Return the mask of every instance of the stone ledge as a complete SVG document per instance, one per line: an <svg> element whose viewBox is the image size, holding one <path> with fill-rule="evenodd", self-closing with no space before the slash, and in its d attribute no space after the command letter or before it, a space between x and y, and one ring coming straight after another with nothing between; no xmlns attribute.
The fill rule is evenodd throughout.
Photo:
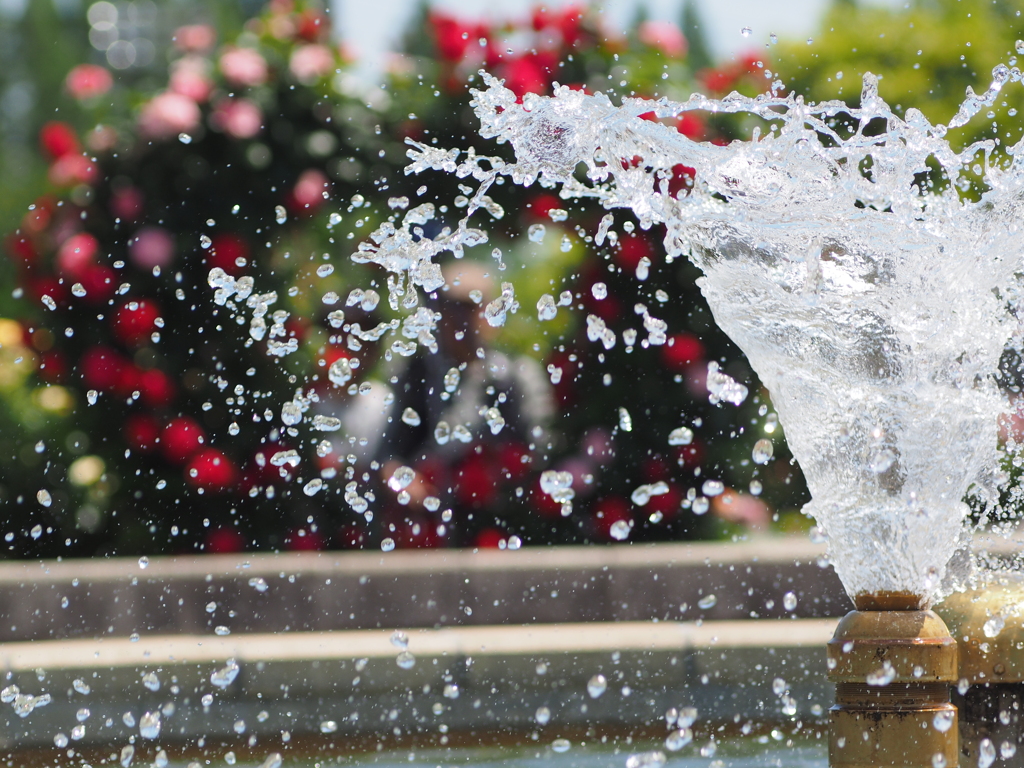
<svg viewBox="0 0 1024 768"><path fill-rule="evenodd" d="M149 634L209 634L222 625L234 632L334 631L377 628L668 620L729 620L790 617L813 618L842 616L851 606L833 570L816 564L824 549L802 538L763 538L739 543L706 543L472 551L458 550L287 554L151 558L144 570L136 559L0 563L0 642ZM784 608L783 596L792 591L800 598L794 611ZM210 602L217 606L211 614L204 609Z"/></svg>
<svg viewBox="0 0 1024 768"><path fill-rule="evenodd" d="M261 742L288 734L318 733L326 720L334 721L339 738L369 733L439 733L441 724L453 730L538 728L534 715L541 705L552 710L552 725L653 725L669 707L696 706L704 722L741 718L764 722L787 720L772 680L783 677L801 718L817 718L831 703L831 687L825 681L824 645L836 627L835 619L702 622L638 622L521 626L485 626L406 630L416 662L412 668L399 668L389 631L145 637L136 642L125 639L57 641L0 644L0 665L9 681L34 696L48 691L54 700L22 720L6 704L0 711L0 747L48 745L57 731L70 732L78 708L88 706L92 712L82 744L124 743L135 731L122 724L121 713L153 711L173 701L174 712L164 717L163 741L170 743L213 737L238 739L232 728L239 719ZM232 657L240 667L237 679L224 690L211 685L210 674ZM597 699L587 694L587 682L597 673L606 675L607 691ZM141 680L148 671L158 674L161 690L151 692ZM93 689L86 696L73 691L73 680L85 680ZM203 707L199 700L204 693L214 694L213 704Z"/></svg>

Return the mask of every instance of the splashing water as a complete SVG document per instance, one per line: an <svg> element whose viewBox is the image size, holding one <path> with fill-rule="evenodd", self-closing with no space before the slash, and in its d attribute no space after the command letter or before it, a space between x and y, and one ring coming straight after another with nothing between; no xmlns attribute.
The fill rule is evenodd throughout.
<svg viewBox="0 0 1024 768"><path fill-rule="evenodd" d="M513 144L516 163L475 156L414 144L408 173L434 169L475 177L484 191L499 174L521 184L560 187L562 198L595 197L607 208L630 208L643 228L664 224L666 261L686 256L704 272L700 285L720 326L740 345L773 398L814 499L805 509L828 534L832 560L850 595L883 590L913 593L925 604L965 532L966 492L992 497L998 475L997 418L1004 404L993 379L1002 353L1013 336L1024 233L1019 225L1024 189L1020 144L1006 149L1012 160L1002 168L990 162L996 144L989 139L955 152L945 138L947 126L933 125L914 108L900 119L878 95L876 78L866 75L859 109L837 101L811 105L774 91L751 99L734 94L717 101L696 94L684 103L626 98L618 108L606 96L556 87L553 97L526 95L521 104L501 82L485 74L486 90L474 92L482 136ZM751 114L768 122L773 129L725 147L692 141L676 131L639 115L673 118L692 110ZM987 92L969 95L949 126L958 128L995 100L1005 83L1022 79L1019 71L1000 65ZM693 188L686 194L670 194L669 181L679 164L695 169ZM972 165L985 169L981 200L966 199ZM654 345L662 341L661 320L644 317ZM454 241L471 232L463 223ZM585 164L585 182L575 171Z"/></svg>

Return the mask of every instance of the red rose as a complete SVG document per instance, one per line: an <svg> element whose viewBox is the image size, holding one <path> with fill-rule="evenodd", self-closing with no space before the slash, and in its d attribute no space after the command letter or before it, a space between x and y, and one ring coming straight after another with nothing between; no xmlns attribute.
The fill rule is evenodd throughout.
<svg viewBox="0 0 1024 768"><path fill-rule="evenodd" d="M232 234L219 234L212 237L212 245L206 253L206 263L209 268L219 267L229 274L238 276L243 268L237 265L238 259L245 259L248 263L249 249L247 242L239 236Z"/></svg>
<svg viewBox="0 0 1024 768"><path fill-rule="evenodd" d="M110 72L103 67L92 64L81 64L74 67L65 78L65 87L75 100L83 100L90 99L105 93L113 86L113 79Z"/></svg>
<svg viewBox="0 0 1024 768"><path fill-rule="evenodd" d="M323 536L318 532L312 532L304 528L293 529L286 535L285 542L285 548L290 551L318 551L326 548L326 542Z"/></svg>
<svg viewBox="0 0 1024 768"><path fill-rule="evenodd" d="M38 254L33 244L28 238L14 234L7 236L5 243L5 249L12 260L23 265L29 265L35 262L38 258Z"/></svg>
<svg viewBox="0 0 1024 768"><path fill-rule="evenodd" d="M78 364L78 371L86 388L107 392L112 391L117 388L127 364L120 354L114 350L106 347L97 346L86 350L81 357Z"/></svg>
<svg viewBox="0 0 1024 768"><path fill-rule="evenodd" d="M151 407L160 407L168 405L175 399L175 387L172 379L162 371L155 369L151 369L142 372L138 378L142 402Z"/></svg>
<svg viewBox="0 0 1024 768"><path fill-rule="evenodd" d="M595 505L593 511L593 523L596 536L604 540L612 540L611 529L616 522L623 521L630 522L632 518L629 502L617 495L599 500Z"/></svg>
<svg viewBox="0 0 1024 768"><path fill-rule="evenodd" d="M501 445L499 449L499 462L503 476L507 472L509 478L513 481L520 481L528 475L530 470L530 461L523 462L523 457L529 458L529 450L527 446L517 442L508 442Z"/></svg>
<svg viewBox="0 0 1024 768"><path fill-rule="evenodd" d="M78 278L87 294L81 300L92 305L104 304L114 295L116 288L117 274L113 269L105 265L94 264L85 268Z"/></svg>
<svg viewBox="0 0 1024 768"><path fill-rule="evenodd" d="M431 26L438 53L442 60L452 63L459 63L464 56L469 45L471 28L443 12L431 11L428 19Z"/></svg>
<svg viewBox="0 0 1024 768"><path fill-rule="evenodd" d="M497 469L487 458L474 453L469 455L455 471L456 482L454 490L457 501L462 505L478 507L486 507L494 502L497 495L497 484L499 480Z"/></svg>
<svg viewBox="0 0 1024 768"><path fill-rule="evenodd" d="M160 434L160 426L158 420L149 414L132 414L127 418L123 430L124 440L134 450L144 452L152 451L156 447Z"/></svg>
<svg viewBox="0 0 1024 768"><path fill-rule="evenodd" d="M74 130L69 124L58 121L49 121L41 128L39 136L42 149L53 161L66 155L80 152L81 148Z"/></svg>
<svg viewBox="0 0 1024 768"><path fill-rule="evenodd" d="M160 311L153 299L144 299L137 301L129 301L124 303L117 309L111 322L114 335L126 346L139 346L147 342L157 327L157 321L160 315Z"/></svg>
<svg viewBox="0 0 1024 768"><path fill-rule="evenodd" d="M196 453L188 463L186 470L186 477L193 486L209 491L224 491L230 489L234 484L238 474L234 465L226 455L214 448L205 448Z"/></svg>
<svg viewBox="0 0 1024 768"><path fill-rule="evenodd" d="M644 236L635 233L619 238L620 245L615 255L616 260L622 268L633 272L643 257L652 259L653 250L649 242Z"/></svg>
<svg viewBox="0 0 1024 768"><path fill-rule="evenodd" d="M549 210L560 208L565 204L560 198L554 195L546 193L541 193L533 197L531 201L526 205L525 210L528 218L547 221L550 221Z"/></svg>
<svg viewBox="0 0 1024 768"><path fill-rule="evenodd" d="M100 248L99 241L91 234L83 232L73 235L65 240L58 250L57 257L57 267L60 274L78 281L89 266L93 264Z"/></svg>
<svg viewBox="0 0 1024 768"><path fill-rule="evenodd" d="M44 381L50 383L59 383L65 379L67 372L67 364L66 360L62 354L53 350L51 350L43 353L40 357L40 362L38 368L40 378Z"/></svg>
<svg viewBox="0 0 1024 768"><path fill-rule="evenodd" d="M542 94L548 90L551 82L543 62L537 56L525 55L506 62L500 73L505 82L505 86L516 94L520 100L528 93Z"/></svg>
<svg viewBox="0 0 1024 768"><path fill-rule="evenodd" d="M170 421L164 428L161 438L162 450L166 459L172 463L179 464L183 463L199 450L203 443L205 438L202 428L193 420L187 417L179 417Z"/></svg>
<svg viewBox="0 0 1024 768"><path fill-rule="evenodd" d="M474 539L474 546L481 549L495 549L499 548L500 542L506 538L502 531L494 528L485 528L477 533Z"/></svg>
<svg viewBox="0 0 1024 768"><path fill-rule="evenodd" d="M706 126L704 120L698 115L691 112L686 112L678 119L677 126L677 130L685 136L694 140L699 140L703 139L706 131Z"/></svg>
<svg viewBox="0 0 1024 768"><path fill-rule="evenodd" d="M656 496L652 496L645 509L648 514L661 513L664 519L668 520L674 517L679 511L682 498L682 494L678 488L674 483L669 483L669 492Z"/></svg>
<svg viewBox="0 0 1024 768"><path fill-rule="evenodd" d="M684 370L691 364L702 360L704 356L704 350L703 345L697 337L687 333L681 333L670 336L666 344L661 347L661 354L664 365L671 370Z"/></svg>
<svg viewBox="0 0 1024 768"><path fill-rule="evenodd" d="M245 545L245 540L242 534L236 528L226 527L218 527L207 534L203 549L208 554L230 554L244 551Z"/></svg>

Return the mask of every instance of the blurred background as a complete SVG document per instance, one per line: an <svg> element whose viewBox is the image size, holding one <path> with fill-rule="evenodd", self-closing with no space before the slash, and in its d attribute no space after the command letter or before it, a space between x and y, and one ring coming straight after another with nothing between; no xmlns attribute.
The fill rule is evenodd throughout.
<svg viewBox="0 0 1024 768"><path fill-rule="evenodd" d="M769 399L741 354L716 327L688 264L666 263L657 229L642 231L620 213L609 237L594 237L604 212L584 200L562 200L539 188L494 187L488 243L467 256L463 287L438 300L464 326L441 339L439 356L397 353L380 339L408 312L385 301L385 278L348 256L371 231L410 206L430 202L441 214L424 231L436 235L469 195L452 176L406 177L406 139L500 154L504 150L479 138L469 101L484 67L518 94L549 93L554 82L620 96L756 95L778 80L784 91L857 103L864 71L880 74L882 95L900 111L916 106L937 123L950 119L969 85L984 89L993 65L1016 62L1023 4L1006 0L923 0L907 3L804 0L785 4L696 0L640 3L402 2L320 4L311 0L152 1L0 0L0 378L0 533L5 557L453 546L471 547L737 538L807 530L806 493ZM748 139L754 124L743 117L689 114L665 125L696 141ZM484 406L466 417L479 428L461 434L452 420L471 388L512 392L500 420ZM497 335L478 323L481 307L511 278L521 307ZM750 390L738 405L708 398L709 361ZM1005 144L1019 139L1019 126L991 123L960 130L956 143L992 134ZM661 342L635 343L647 311L666 322ZM474 372L466 335L505 378ZM398 466L412 466L418 479L397 493L386 485ZM207 278L214 267L235 287L215 297ZM683 195L693 177L680 165L669 185ZM1015 89L1006 95L1012 118L1022 95ZM540 482L545 471L558 471L556 487ZM617 343L584 320L590 313ZM431 406L427 394L452 393Z"/></svg>

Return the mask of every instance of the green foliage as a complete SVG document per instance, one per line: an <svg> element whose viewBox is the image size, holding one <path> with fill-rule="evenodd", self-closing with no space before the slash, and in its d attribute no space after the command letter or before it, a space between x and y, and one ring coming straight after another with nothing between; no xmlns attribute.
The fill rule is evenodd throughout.
<svg viewBox="0 0 1024 768"><path fill-rule="evenodd" d="M788 88L810 100L841 99L852 105L859 103L862 76L867 71L879 76L879 94L900 112L912 107L920 109L931 122L946 124L956 113L969 85L980 94L990 85L992 68L1001 63L1015 65L1015 42L1024 36L1023 4L1009 0L917 0L904 10L847 3L833 3L811 45L791 42L778 47L776 67ZM995 108L995 122L980 115L963 128L950 132L952 144L961 146L980 138L996 138L1004 145L1016 142L1021 136L1020 122L1013 114L1024 107L1024 87L1011 83L1006 85Z"/></svg>

